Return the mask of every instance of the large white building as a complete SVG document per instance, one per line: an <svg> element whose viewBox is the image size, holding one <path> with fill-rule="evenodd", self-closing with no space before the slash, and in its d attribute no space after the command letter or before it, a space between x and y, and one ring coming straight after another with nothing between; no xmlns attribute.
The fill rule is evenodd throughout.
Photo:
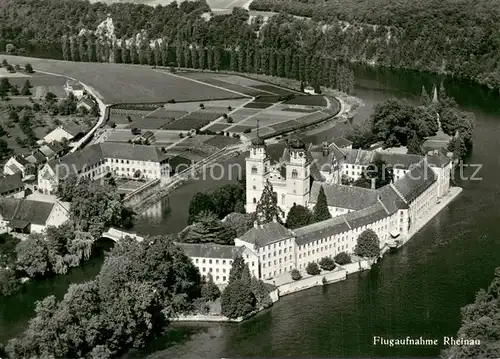
<svg viewBox="0 0 500 359"><path fill-rule="evenodd" d="M0 200L0 233L11 232L11 231L28 234L33 233L41 233L49 226L60 226L69 219L69 204L57 201L53 203L13 198L4 198Z"/></svg>
<svg viewBox="0 0 500 359"><path fill-rule="evenodd" d="M156 147L130 144L126 143L116 143L107 142L92 145L63 157L49 162L40 171L38 177L38 190L45 194L56 193L59 182L71 176L76 176L93 180L101 178L108 173L112 173L115 177L141 178L153 180L158 178L164 185L170 177L169 157Z"/></svg>
<svg viewBox="0 0 500 359"><path fill-rule="evenodd" d="M285 152L281 162L273 167L263 140L258 139L253 142L247 162L247 213L254 210L266 181L271 182L278 198L278 204L289 210L293 203L314 207L320 187L324 189L332 219L290 230L275 221L261 225L257 224L243 235L235 239L235 246L202 245L196 244L183 245L197 266L203 269L203 265L217 266L216 260L228 260L244 252L244 258L254 276L263 279L271 279L295 269L304 270L309 262L317 262L324 257L333 257L341 252L353 253L359 235L368 228L377 233L382 247L393 244L409 235L413 225L427 215L440 198L448 193L450 186L451 160L441 152L433 151L424 156L379 153L375 154L334 146L333 156L325 150L331 146L325 145L324 157L331 159L329 163L325 160L321 163L325 167L320 169L314 161L314 147L306 151L304 146L294 143ZM400 163L393 182L377 189L370 189L347 186L335 181L325 181L325 177L336 171L351 178L358 178L361 167L370 164L362 158L372 161L379 156L388 164ZM308 187L309 176L320 179ZM227 276L219 276L218 284L226 283ZM225 267L226 273L230 267ZM323 149L320 153L323 158ZM216 251L215 247L222 248Z"/></svg>

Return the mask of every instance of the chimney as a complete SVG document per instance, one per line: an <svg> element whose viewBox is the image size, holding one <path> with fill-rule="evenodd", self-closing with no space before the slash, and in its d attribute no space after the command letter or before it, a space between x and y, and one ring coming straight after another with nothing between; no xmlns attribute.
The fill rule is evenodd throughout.
<svg viewBox="0 0 500 359"><path fill-rule="evenodd" d="M254 228L259 228L258 221L254 221Z"/></svg>
<svg viewBox="0 0 500 359"><path fill-rule="evenodd" d="M371 189L373 190L377 189L376 188L375 182L376 182L375 178L372 178L371 181Z"/></svg>

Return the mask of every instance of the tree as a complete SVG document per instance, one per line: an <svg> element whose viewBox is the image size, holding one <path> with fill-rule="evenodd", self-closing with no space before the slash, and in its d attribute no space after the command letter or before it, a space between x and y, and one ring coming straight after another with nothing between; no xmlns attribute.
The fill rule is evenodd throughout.
<svg viewBox="0 0 500 359"><path fill-rule="evenodd" d="M322 257L319 263L320 268L324 270L333 271L331 270L335 269L335 263L333 259L329 257Z"/></svg>
<svg viewBox="0 0 500 359"><path fill-rule="evenodd" d="M241 280L244 271L246 266L243 258L241 255L237 255L233 260L232 266L229 274L228 283L230 283L237 280Z"/></svg>
<svg viewBox="0 0 500 359"><path fill-rule="evenodd" d="M42 276L51 271L50 270L49 249L45 240L42 235L31 235L25 240L20 242L16 247L17 256L18 260L17 265L18 270L24 271L29 277Z"/></svg>
<svg viewBox="0 0 500 359"><path fill-rule="evenodd" d="M266 284L262 280L252 277L251 279L250 286L251 290L254 295L256 299L256 308L266 308L272 305L273 302L270 296L269 291L266 287Z"/></svg>
<svg viewBox="0 0 500 359"><path fill-rule="evenodd" d="M249 286L250 286L252 277L249 269L248 264L245 264L244 268L241 274L241 281L245 283Z"/></svg>
<svg viewBox="0 0 500 359"><path fill-rule="evenodd" d="M361 177L352 184L359 187L372 188L372 181L376 182L375 183L375 188L379 188L391 183L394 178L394 172L392 167L387 164L384 160L377 158L364 170Z"/></svg>
<svg viewBox="0 0 500 359"><path fill-rule="evenodd" d="M192 224L197 216L202 212L210 212L215 213L217 209L214 204L210 195L204 192L197 192L192 198L189 204L188 215L188 224Z"/></svg>
<svg viewBox="0 0 500 359"><path fill-rule="evenodd" d="M202 211L195 219L194 223L185 228L184 230L179 233L179 239L181 242L192 243L213 243L230 245L234 243L234 238L236 238L236 231L230 227L221 222L214 213L206 211Z"/></svg>
<svg viewBox="0 0 500 359"><path fill-rule="evenodd" d="M313 216L314 222L319 222L332 218L331 213L329 212L326 195L325 194L323 186L321 186L319 190L319 191L316 203L313 209Z"/></svg>
<svg viewBox="0 0 500 359"><path fill-rule="evenodd" d="M303 206L299 205L294 205L290 210L287 216L286 222L286 226L291 229L299 228L310 224L314 222L313 219L313 213L307 208Z"/></svg>
<svg viewBox="0 0 500 359"><path fill-rule="evenodd" d="M224 224L229 227L235 230L236 234L236 237L239 237L245 233L251 228L253 227L254 223L254 217L250 214L234 213L230 213L224 220Z"/></svg>
<svg viewBox="0 0 500 359"><path fill-rule="evenodd" d="M0 83L0 90L7 92L10 91L12 86L7 78L3 77L5 78L1 78Z"/></svg>
<svg viewBox="0 0 500 359"><path fill-rule="evenodd" d="M321 271L320 270L318 264L315 262L309 262L307 266L306 267L306 272L310 275L319 275Z"/></svg>
<svg viewBox="0 0 500 359"><path fill-rule="evenodd" d="M16 277L15 271L13 269L9 269L0 267L0 296L8 296L15 292L19 287L19 281Z"/></svg>
<svg viewBox="0 0 500 359"><path fill-rule="evenodd" d="M57 100L57 96L53 93L48 91L45 97L45 102L48 104L54 104Z"/></svg>
<svg viewBox="0 0 500 359"><path fill-rule="evenodd" d="M247 283L246 283L241 280L234 280L228 284L222 293L221 298L221 314L229 318L234 319L246 316L255 310L256 299Z"/></svg>
<svg viewBox="0 0 500 359"><path fill-rule="evenodd" d="M300 273L297 269L293 269L291 272L291 278L295 281L302 279L302 275Z"/></svg>
<svg viewBox="0 0 500 359"><path fill-rule="evenodd" d="M422 148L422 143L419 139L415 132L408 142L407 147L407 153L410 154L423 155L424 153L423 149Z"/></svg>
<svg viewBox="0 0 500 359"><path fill-rule="evenodd" d="M213 281L213 278L209 273L205 282L201 287L201 296L208 301L214 301L220 297L221 293L218 287Z"/></svg>
<svg viewBox="0 0 500 359"><path fill-rule="evenodd" d="M355 254L361 257L370 258L374 258L380 256L380 241L377 234L371 229L367 229L359 235L357 239L357 243L354 249Z"/></svg>
<svg viewBox="0 0 500 359"><path fill-rule="evenodd" d="M422 105L427 106L431 105L431 99L429 95L426 90L425 86L423 85L422 84L421 99L420 98Z"/></svg>
<svg viewBox="0 0 500 359"><path fill-rule="evenodd" d="M280 223L282 223L281 219L284 215L284 213L278 205L278 201L277 194L273 190L272 184L268 181L266 181L261 197L257 204L256 209L256 215L257 221L261 224L267 223L275 220Z"/></svg>
<svg viewBox="0 0 500 359"><path fill-rule="evenodd" d="M30 81L28 80L27 79L24 83L20 93L23 96L30 96L31 94L30 88L32 87Z"/></svg>
<svg viewBox="0 0 500 359"><path fill-rule="evenodd" d="M349 254L345 252L340 252L334 257L334 261L340 265L343 265L351 263L351 258Z"/></svg>
<svg viewBox="0 0 500 359"><path fill-rule="evenodd" d="M489 287L485 290L481 289L477 294L473 303L463 307L461 311L461 325L456 337L458 340L462 339L479 341L479 345L453 345L442 352L441 358L445 359L454 358L452 359L487 358L495 358L500 357L500 348L499 344L500 330L500 303L498 299L500 296L500 266L495 271L493 280Z"/></svg>

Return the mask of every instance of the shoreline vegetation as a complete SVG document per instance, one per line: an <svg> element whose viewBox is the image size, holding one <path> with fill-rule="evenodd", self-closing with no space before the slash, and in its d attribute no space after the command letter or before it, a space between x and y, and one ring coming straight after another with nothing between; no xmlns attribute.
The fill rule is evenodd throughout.
<svg viewBox="0 0 500 359"><path fill-rule="evenodd" d="M386 0L354 5L346 0L330 3L317 0L297 1L279 1L257 0L251 3L250 9L258 12L236 8L228 15L208 15L210 10L207 4L201 1L153 7L135 4L92 4L82 1L46 1L42 7L34 0L28 0L23 2L7 1L0 16L2 27L0 47L10 54L35 55L42 57L77 61L134 63L140 64L217 69L230 69L240 72L254 72L298 79L312 85L316 83L326 85L331 79L330 72L337 73L339 68L348 84L349 74L343 69L351 63L424 71L471 80L491 88L500 88L500 75L497 67L500 44L498 25L494 20L499 17L498 8L490 3L482 1L471 4L466 0L450 1L427 0L417 3L405 0L395 5ZM274 11L276 15L266 19L257 11ZM54 16L62 20L49 26L46 20ZM22 21L26 13L30 15L29 21ZM19 26L20 21L26 24L22 32Z"/></svg>

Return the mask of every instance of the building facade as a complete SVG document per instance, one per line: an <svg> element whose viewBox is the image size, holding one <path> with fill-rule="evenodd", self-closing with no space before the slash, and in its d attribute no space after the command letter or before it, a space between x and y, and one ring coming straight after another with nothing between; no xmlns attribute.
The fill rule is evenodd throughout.
<svg viewBox="0 0 500 359"><path fill-rule="evenodd" d="M99 143L50 162L41 169L38 178L38 191L47 194L56 193L59 182L71 176L93 180L101 178L108 173L118 177L154 180L159 178L162 184L166 184L170 177L169 157L156 147L130 144L112 143Z"/></svg>
<svg viewBox="0 0 500 359"><path fill-rule="evenodd" d="M318 262L324 257L333 257L342 252L353 253L359 236L364 230L371 229L377 234L381 247L390 246L407 237L418 222L429 214L440 198L448 193L450 186L451 160L440 152L433 152L423 156L386 153L382 151L373 152L334 148L321 145L321 156L331 161L326 169L327 160L323 161L324 168L315 168L321 173L329 174L336 169L351 178L359 178L363 166L367 166L378 158L389 164L399 164L392 182L378 189L358 188L325 181L317 181L307 190L305 180L314 168L311 160L315 155L308 154L302 145L293 144L285 153L279 167L271 165L264 142L259 138L253 141L247 162L247 212L254 211L266 181L272 183L278 198L278 205L283 204L286 211L294 203L313 208L319 189L323 186L332 218L327 220L292 230L286 228L276 221L261 225L257 224L235 240L235 246L226 246L224 255L213 250L209 256L204 244L182 245L198 267L205 265L205 273L209 265L216 266L210 271L225 269L228 274L229 262L223 263L219 261L242 254L253 275L259 279L271 280L294 269L304 270L310 262ZM219 276L218 285L227 283L228 276ZM334 153L322 151L328 148ZM339 166L335 169L336 160ZM285 198L280 200L283 193Z"/></svg>

